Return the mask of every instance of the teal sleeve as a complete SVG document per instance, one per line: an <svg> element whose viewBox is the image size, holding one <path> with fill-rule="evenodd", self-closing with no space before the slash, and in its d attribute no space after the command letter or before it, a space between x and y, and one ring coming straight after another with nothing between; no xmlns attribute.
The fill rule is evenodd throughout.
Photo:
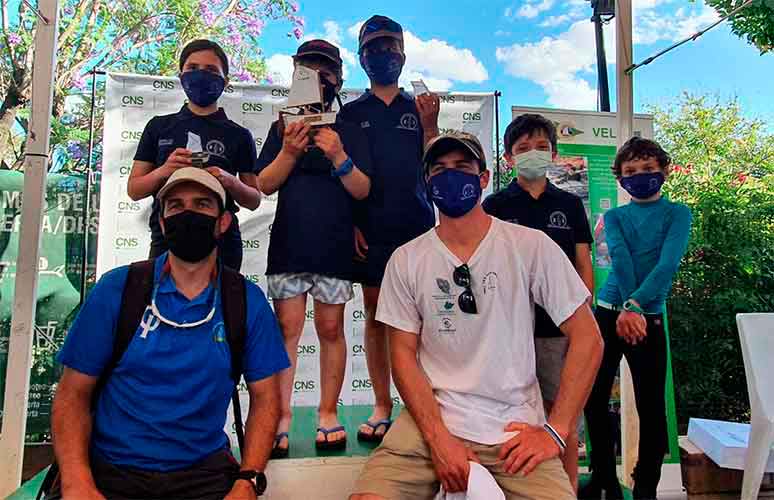
<svg viewBox="0 0 774 500"><path fill-rule="evenodd" d="M621 296L625 298L630 296L636 287L636 278L634 272L634 266L630 250L624 236L623 229L615 210L606 212L604 217L605 231L605 236L609 254L612 262L612 270Z"/></svg>
<svg viewBox="0 0 774 500"><path fill-rule="evenodd" d="M641 284L638 289L628 296L641 304L645 304L669 290L682 258L687 248L690 235L691 219L690 209L683 205L677 205L672 219L667 231L658 262Z"/></svg>

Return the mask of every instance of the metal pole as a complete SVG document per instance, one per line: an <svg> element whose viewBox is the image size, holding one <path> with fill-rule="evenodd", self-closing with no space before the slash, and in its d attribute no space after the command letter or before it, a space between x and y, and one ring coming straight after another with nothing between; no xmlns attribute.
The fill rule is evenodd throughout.
<svg viewBox="0 0 774 500"><path fill-rule="evenodd" d="M32 81L31 113L25 157L23 202L8 357L2 428L0 435L0 498L5 498L20 486L25 441L33 339L36 310L40 240L49 154L50 130L50 119L52 115L53 83L55 74L58 25L58 0L38 0L39 17L48 21L37 23L34 41L35 47Z"/></svg>
<svg viewBox="0 0 774 500"><path fill-rule="evenodd" d="M91 181L93 161L93 143L95 114L96 86L96 81L97 71L93 69L92 76L90 122L88 152L86 176L86 200L82 217L84 222L84 228L83 245L81 269L80 306L84 303L86 292L86 276L88 260L89 224L91 209Z"/></svg>
<svg viewBox="0 0 774 500"><path fill-rule="evenodd" d="M496 166L495 175L495 188L494 192L498 192L501 187L500 185L501 175L500 171L501 161L501 155L499 142L500 138L499 119L499 99L502 94L499 90L494 92L495 102L495 139L496 155L495 162Z"/></svg>
<svg viewBox="0 0 774 500"><path fill-rule="evenodd" d="M632 48L632 5L631 0L616 0L616 33L617 37L616 60L617 84L617 139L619 148L633 135L633 76L624 70L630 66L633 57ZM632 485L631 474L637 461L639 436L639 419L635 404L631 373L624 358L621 363L620 389L621 395L621 413L623 482L628 486ZM629 202L629 195L619 186L618 191L618 206L623 205Z"/></svg>
<svg viewBox="0 0 774 500"><path fill-rule="evenodd" d="M610 97L606 57L604 43L603 24L601 16L595 13L594 17L591 18L595 26L598 81L600 107L600 111L605 112L610 112Z"/></svg>

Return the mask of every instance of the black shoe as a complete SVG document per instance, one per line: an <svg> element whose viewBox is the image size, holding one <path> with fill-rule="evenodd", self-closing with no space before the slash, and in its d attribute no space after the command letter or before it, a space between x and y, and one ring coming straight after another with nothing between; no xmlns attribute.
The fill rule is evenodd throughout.
<svg viewBox="0 0 774 500"><path fill-rule="evenodd" d="M623 492L617 478L606 481L597 480L592 475L592 480L579 489L578 494L578 500L600 500L603 498L606 500L623 500Z"/></svg>

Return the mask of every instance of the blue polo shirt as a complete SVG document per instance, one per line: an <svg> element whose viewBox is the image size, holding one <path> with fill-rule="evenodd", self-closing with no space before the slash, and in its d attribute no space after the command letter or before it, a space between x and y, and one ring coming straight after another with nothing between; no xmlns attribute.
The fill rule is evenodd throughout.
<svg viewBox="0 0 774 500"><path fill-rule="evenodd" d="M493 216L505 221L518 224L544 232L561 248L575 267L576 244L591 244L593 240L588 219L582 201L578 196L558 188L552 183L548 181L544 192L536 199L519 185L515 178L507 188L487 197L482 204L484 211ZM560 337L564 335L544 309L535 305L535 337Z"/></svg>
<svg viewBox="0 0 774 500"><path fill-rule="evenodd" d="M200 137L203 150L210 154L207 166L219 167L233 175L241 173L256 173L257 152L254 138L249 130L228 119L222 108L208 116L199 116L191 112L187 105L183 105L180 111L169 115L155 116L149 121L144 129L133 160L152 163L156 167L163 165L176 148L186 148L188 143L188 131ZM159 222L160 205L155 198L149 222L153 242L161 242L163 238ZM227 208L235 213L239 209L231 197L227 194ZM229 230L238 232L238 226L235 224Z"/></svg>
<svg viewBox="0 0 774 500"><path fill-rule="evenodd" d="M366 202L359 205L356 223L365 235L370 248L379 246L393 249L415 238L433 227L435 222L432 206L428 198L422 164L424 132L419 119L419 114L413 97L402 90L388 106L380 98L368 91L354 101L346 104L340 113L340 119L356 124L364 131L369 145L373 166L371 174L371 190Z"/></svg>
<svg viewBox="0 0 774 500"><path fill-rule="evenodd" d="M278 203L269 243L267 274L296 273L314 273L346 280L353 280L354 236L354 219L355 201L344 187L340 178L332 175L333 164L318 148L312 147L298 160L278 192ZM345 151L357 168L368 176L371 170L371 159L366 139L360 128L351 123L339 122L332 127L339 136ZM258 160L258 170L262 170L272 163L282 149L282 141L276 121L270 128Z"/></svg>
<svg viewBox="0 0 774 500"><path fill-rule="evenodd" d="M234 386L230 375L231 361L222 314L220 292L212 284L191 301L178 292L170 275L162 272L167 258L166 253L155 260L155 282L159 284L156 299L157 308L164 317L178 323L194 322L205 318L214 306L216 315L208 322L195 328L174 328L162 322L145 333L142 323L99 396L92 433L92 450L109 463L146 470L167 471L187 468L219 450L228 448L229 441L224 431L226 414ZM106 367L111 357L123 289L128 275L128 265L106 273L92 290L68 333L57 360L64 365L87 375L98 377ZM288 367L289 361L275 317L261 290L252 283L246 282L247 326L244 357L244 378L249 383L268 377ZM159 322L146 313L143 322L153 325Z"/></svg>

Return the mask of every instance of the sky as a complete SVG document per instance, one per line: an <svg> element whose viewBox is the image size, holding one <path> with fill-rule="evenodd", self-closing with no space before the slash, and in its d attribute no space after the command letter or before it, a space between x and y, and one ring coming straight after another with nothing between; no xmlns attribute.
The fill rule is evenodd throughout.
<svg viewBox="0 0 774 500"><path fill-rule="evenodd" d="M373 14L387 15L401 23L404 29L407 60L400 82L410 89L409 81L421 77L432 91L502 92L500 114L507 123L512 105L589 110L597 110L597 77L595 45L590 3L586 0L394 0L388 2L367 0L301 0L299 13L306 19L305 37L300 41L287 36L288 25L281 22L268 23L261 40L269 71L275 83L288 83L292 70L291 56L301 41L311 38L324 38L341 47L344 64L345 87L364 88L369 84L357 58L357 33L362 22ZM727 24L722 24L694 42L684 45L635 72L634 87L635 112L646 112L650 106L664 106L674 102L682 93L707 94L725 100L737 97L747 117L764 119L774 130L774 54L760 56L758 50L733 34ZM634 61L638 62L718 20L716 12L700 0L634 0ZM612 22L605 30L612 107L615 111L615 28Z"/></svg>

